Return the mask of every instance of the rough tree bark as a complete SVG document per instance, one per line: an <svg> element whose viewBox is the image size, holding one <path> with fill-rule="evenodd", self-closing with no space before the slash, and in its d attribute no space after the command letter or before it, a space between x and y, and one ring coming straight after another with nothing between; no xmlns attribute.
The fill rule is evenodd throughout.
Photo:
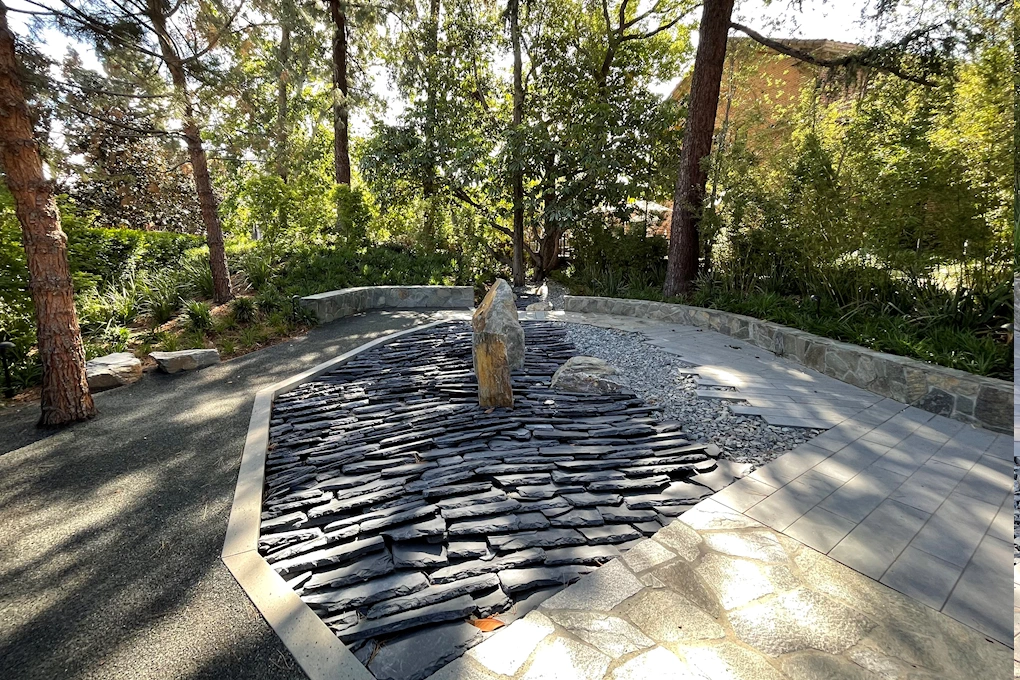
<svg viewBox="0 0 1020 680"><path fill-rule="evenodd" d="M426 87L426 110L423 134L426 153L425 168L422 187L426 205L424 218L423 247L430 250L436 246L437 220L436 208L433 199L437 192L437 159L436 146L437 100L439 81L438 74L436 70L439 44L439 18L441 7L441 0L430 0L428 20L425 37Z"/></svg>
<svg viewBox="0 0 1020 680"><path fill-rule="evenodd" d="M332 76L334 89L333 96L334 124L334 146L335 178L337 183L351 185L351 166L349 150L348 55L347 16L339 0L329 0L330 17L334 25L334 34L332 44Z"/></svg>
<svg viewBox="0 0 1020 680"><path fill-rule="evenodd" d="M291 54L291 28L290 3L284 2L281 16L281 37L278 55L277 94L277 111L275 137L276 145L276 166L278 176L287 184L289 174L288 153L289 138L288 115L288 101L289 65Z"/></svg>
<svg viewBox="0 0 1020 680"><path fill-rule="evenodd" d="M61 228L51 182L45 179L41 158L34 137L14 49L15 39L8 26L5 6L0 3L0 157L7 185L14 198L29 270L29 290L35 308L38 350L43 366L40 425L53 426L92 418L97 412L88 388L85 367L85 352L74 305L72 282L67 257L66 236Z"/></svg>
<svg viewBox="0 0 1020 680"><path fill-rule="evenodd" d="M158 0L147 0L147 14L157 36L162 56L170 74L175 90L183 103L183 135L186 141L197 191L210 257L210 264L214 287L213 296L215 303L222 304L228 302L233 297L225 252L223 232L218 213L218 201L215 195L193 100L189 90L183 60L177 51L166 29L166 17L163 13L163 3Z"/></svg>
<svg viewBox="0 0 1020 680"><path fill-rule="evenodd" d="M512 272L514 286L521 286L525 284L524 246L524 212L523 189L523 170L520 157L519 143L516 138L523 119L523 110L524 96L522 78L521 32L519 22L519 0L510 0L509 13L511 40L514 60L513 69L513 109L512 118L514 133L511 158L512 207L513 225L513 249Z"/></svg>
<svg viewBox="0 0 1020 680"><path fill-rule="evenodd" d="M699 223L705 195L707 176L704 160L710 155L725 59L728 35L734 0L705 0L699 30L699 40L692 77L688 111L681 151L679 172L674 194L670 231L669 257L664 292L667 296L681 295L690 291L697 275L699 258Z"/></svg>

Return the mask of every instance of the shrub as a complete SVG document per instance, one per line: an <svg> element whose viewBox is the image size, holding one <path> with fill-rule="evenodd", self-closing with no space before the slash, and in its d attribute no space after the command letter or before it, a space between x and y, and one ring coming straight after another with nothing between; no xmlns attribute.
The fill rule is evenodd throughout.
<svg viewBox="0 0 1020 680"><path fill-rule="evenodd" d="M182 275L185 288L190 295L202 299L211 299L214 294L214 286L207 247L188 251L181 267Z"/></svg>
<svg viewBox="0 0 1020 680"><path fill-rule="evenodd" d="M189 326L192 330L201 332L212 328L213 324L211 309L209 305L203 302L196 301L192 301L185 304L185 313L187 317Z"/></svg>
<svg viewBox="0 0 1020 680"><path fill-rule="evenodd" d="M248 323L255 319L256 313L256 305L254 300L250 297L235 297L230 304L230 308L236 320L241 323Z"/></svg>
<svg viewBox="0 0 1020 680"><path fill-rule="evenodd" d="M155 325L160 325L168 321L175 316L180 309L183 302L181 295L182 284L177 274L170 272L147 275L145 280L143 297L143 308L150 316Z"/></svg>

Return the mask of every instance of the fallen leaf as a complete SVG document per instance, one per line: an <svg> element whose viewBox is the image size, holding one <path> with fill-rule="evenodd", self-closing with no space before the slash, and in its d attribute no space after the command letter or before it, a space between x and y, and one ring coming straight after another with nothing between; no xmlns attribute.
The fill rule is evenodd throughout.
<svg viewBox="0 0 1020 680"><path fill-rule="evenodd" d="M484 632L490 632L498 629L506 625L501 621L494 618L484 618L471 621L472 624Z"/></svg>

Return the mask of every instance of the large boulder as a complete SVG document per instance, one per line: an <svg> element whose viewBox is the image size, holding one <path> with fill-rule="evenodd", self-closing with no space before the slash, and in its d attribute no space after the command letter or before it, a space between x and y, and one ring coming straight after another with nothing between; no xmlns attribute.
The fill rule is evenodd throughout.
<svg viewBox="0 0 1020 680"><path fill-rule="evenodd" d="M519 321L512 289L505 280L497 279L475 312L472 319L473 333L472 346L474 368L479 388L479 403L483 408L498 407L512 407L513 401L511 370L524 367L524 333Z"/></svg>
<svg viewBox="0 0 1020 680"><path fill-rule="evenodd" d="M88 385L91 392L97 392L114 388L135 382L142 377L142 366L140 360L129 352L119 352L96 358L86 362L86 373Z"/></svg>
<svg viewBox="0 0 1020 680"><path fill-rule="evenodd" d="M472 324L475 333L491 333L502 337L505 347L510 369L517 370L524 366L524 332L519 320L513 291L509 283L502 279L497 279L473 315Z"/></svg>
<svg viewBox="0 0 1020 680"><path fill-rule="evenodd" d="M619 370L603 360L594 357L578 356L570 359L554 373L551 384L552 389L564 391L592 394L604 394L617 393L626 389L623 385L613 378L619 375Z"/></svg>
<svg viewBox="0 0 1020 680"><path fill-rule="evenodd" d="M218 349L192 349L168 352L156 351L149 353L161 371L172 374L182 371L195 370L218 363L220 359Z"/></svg>

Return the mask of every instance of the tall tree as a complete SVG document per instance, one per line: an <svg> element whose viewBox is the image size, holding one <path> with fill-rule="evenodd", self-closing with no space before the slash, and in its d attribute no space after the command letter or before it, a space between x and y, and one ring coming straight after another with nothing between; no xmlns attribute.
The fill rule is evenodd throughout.
<svg viewBox="0 0 1020 680"><path fill-rule="evenodd" d="M349 147L349 98L350 92L348 74L349 67L348 60L349 39L348 30L348 20L346 6L339 0L328 0L329 11L334 30L332 46L333 111L334 115L334 154L335 176L337 184L351 185L351 165Z"/></svg>
<svg viewBox="0 0 1020 680"><path fill-rule="evenodd" d="M29 288L35 309L38 347L43 366L40 425L59 425L94 417L96 409L88 388L85 367L85 352L74 304L73 289L67 255L67 239L61 227L51 182L45 178L39 150L34 136L15 52L15 39L7 24L6 6L0 3L0 155L6 183L14 198L30 275Z"/></svg>
<svg viewBox="0 0 1020 680"><path fill-rule="evenodd" d="M512 269L514 286L522 286L525 282L524 251L524 211L523 166L520 151L520 130L523 120L524 98L520 19L520 0L511 0L508 9L513 57L513 92L511 170L513 216L513 252Z"/></svg>

